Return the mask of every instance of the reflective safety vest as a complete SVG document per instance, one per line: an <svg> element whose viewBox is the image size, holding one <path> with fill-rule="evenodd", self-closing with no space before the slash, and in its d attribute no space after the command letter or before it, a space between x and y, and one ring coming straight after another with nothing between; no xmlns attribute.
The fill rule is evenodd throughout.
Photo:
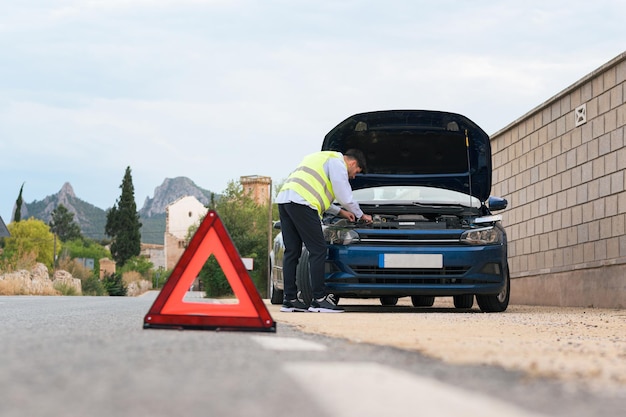
<svg viewBox="0 0 626 417"><path fill-rule="evenodd" d="M282 187L280 191L289 189L293 190L305 199L309 204L317 209L320 216L329 208L334 199L334 194L331 182L324 170L324 164L331 158L343 158L342 154L338 152L328 151L323 151L311 154L305 157L300 165L291 173Z"/></svg>

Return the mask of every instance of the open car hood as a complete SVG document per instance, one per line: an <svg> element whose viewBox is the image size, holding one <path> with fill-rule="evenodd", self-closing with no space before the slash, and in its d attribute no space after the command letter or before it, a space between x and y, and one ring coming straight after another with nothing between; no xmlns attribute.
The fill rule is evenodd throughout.
<svg viewBox="0 0 626 417"><path fill-rule="evenodd" d="M484 202L490 196L492 176L491 153L489 137L478 125L462 115L444 112L423 110L390 110L362 113L351 116L332 129L324 138L322 150L344 152L352 148L360 149L365 154L367 162L367 172L356 176L351 182L353 189L367 188L376 186L408 184L444 188L469 194Z"/></svg>

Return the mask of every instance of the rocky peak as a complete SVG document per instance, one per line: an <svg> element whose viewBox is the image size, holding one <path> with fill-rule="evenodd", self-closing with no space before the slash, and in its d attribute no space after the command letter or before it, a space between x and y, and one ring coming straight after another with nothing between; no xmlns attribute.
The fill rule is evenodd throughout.
<svg viewBox="0 0 626 417"><path fill-rule="evenodd" d="M81 229L82 234L86 237L96 239L102 239L104 236L104 227L106 220L106 212L82 200L76 196L70 183L66 182L57 194L46 196L43 200L30 202L22 205L22 219L33 217L41 220L46 223L49 223L53 211L61 204L70 212L74 214L73 220L78 224Z"/></svg>
<svg viewBox="0 0 626 417"><path fill-rule="evenodd" d="M56 196L56 201L51 201L49 205L48 210L51 212L58 204L62 204L72 212L76 214L76 210L73 206L74 202L77 198L71 185L69 182L66 182Z"/></svg>
<svg viewBox="0 0 626 417"><path fill-rule="evenodd" d="M178 177L174 178L166 178L161 185L155 188L154 194L154 198L146 197L144 204L140 212L141 216L150 217L159 214L165 213L167 206L181 197L190 196L194 196L203 204L208 205L211 198L211 192L196 185L193 181L186 177Z"/></svg>
<svg viewBox="0 0 626 417"><path fill-rule="evenodd" d="M58 197L65 196L75 198L76 198L73 188L69 182L65 182L58 194L60 196Z"/></svg>

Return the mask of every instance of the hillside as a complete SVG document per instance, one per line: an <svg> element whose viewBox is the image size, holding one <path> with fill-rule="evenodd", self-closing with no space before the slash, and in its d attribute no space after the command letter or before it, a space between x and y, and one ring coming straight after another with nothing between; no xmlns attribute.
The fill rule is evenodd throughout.
<svg viewBox="0 0 626 417"><path fill-rule="evenodd" d="M70 212L74 213L74 221L80 226L82 234L86 237L97 240L104 239L104 230L106 222L106 212L99 208L80 199L76 196L72 187L69 183L65 183L58 193L46 197L42 200L23 204L21 212L21 218L26 219L32 217L42 220L46 223L50 222L52 211L60 204L64 205Z"/></svg>
<svg viewBox="0 0 626 417"><path fill-rule="evenodd" d="M145 200L143 207L139 211L141 224L142 243L163 244L164 238L167 205L184 196L194 196L203 204L208 205L211 199L211 192L198 186L187 177L178 177L173 179L166 178L162 184L155 188L154 196ZM86 237L97 240L105 239L104 229L106 222L106 211L80 199L75 194L71 184L65 183L58 193L48 196L41 200L23 204L21 212L22 218L34 217L48 223L51 218L51 213L59 204L63 204L70 212L74 213L74 221L80 226L82 234Z"/></svg>

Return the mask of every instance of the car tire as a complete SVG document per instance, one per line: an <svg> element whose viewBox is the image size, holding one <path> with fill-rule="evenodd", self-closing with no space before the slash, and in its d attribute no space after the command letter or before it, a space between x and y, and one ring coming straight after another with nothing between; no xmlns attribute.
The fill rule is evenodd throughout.
<svg viewBox="0 0 626 417"><path fill-rule="evenodd" d="M412 305L415 307L429 307L433 306L435 300L435 296L411 296Z"/></svg>
<svg viewBox="0 0 626 417"><path fill-rule="evenodd" d="M300 257L296 271L296 284L301 297L305 304L310 304L312 297L312 288L310 278L309 251L304 248Z"/></svg>
<svg viewBox="0 0 626 417"><path fill-rule="evenodd" d="M506 281L504 289L498 294L494 295L476 295L476 299L479 306L482 311L486 313L497 312L501 312L505 311L508 307L510 296L510 276L507 267L506 276Z"/></svg>
<svg viewBox="0 0 626 417"><path fill-rule="evenodd" d="M277 289L275 285L274 274L273 256L270 256L268 260L270 267L269 295L270 301L272 305L282 304L284 296L284 291Z"/></svg>
<svg viewBox="0 0 626 417"><path fill-rule="evenodd" d="M386 306L393 306L397 305L398 301L398 297L392 296L381 296L380 299L381 305Z"/></svg>
<svg viewBox="0 0 626 417"><path fill-rule="evenodd" d="M472 294L464 294L462 295L457 295L453 296L453 300L455 308L460 309L468 309L472 308L474 301L474 295Z"/></svg>
<svg viewBox="0 0 626 417"><path fill-rule="evenodd" d="M284 295L284 291L276 289L276 288L273 283L270 286L270 300L271 304L277 305L278 304L282 304Z"/></svg>

